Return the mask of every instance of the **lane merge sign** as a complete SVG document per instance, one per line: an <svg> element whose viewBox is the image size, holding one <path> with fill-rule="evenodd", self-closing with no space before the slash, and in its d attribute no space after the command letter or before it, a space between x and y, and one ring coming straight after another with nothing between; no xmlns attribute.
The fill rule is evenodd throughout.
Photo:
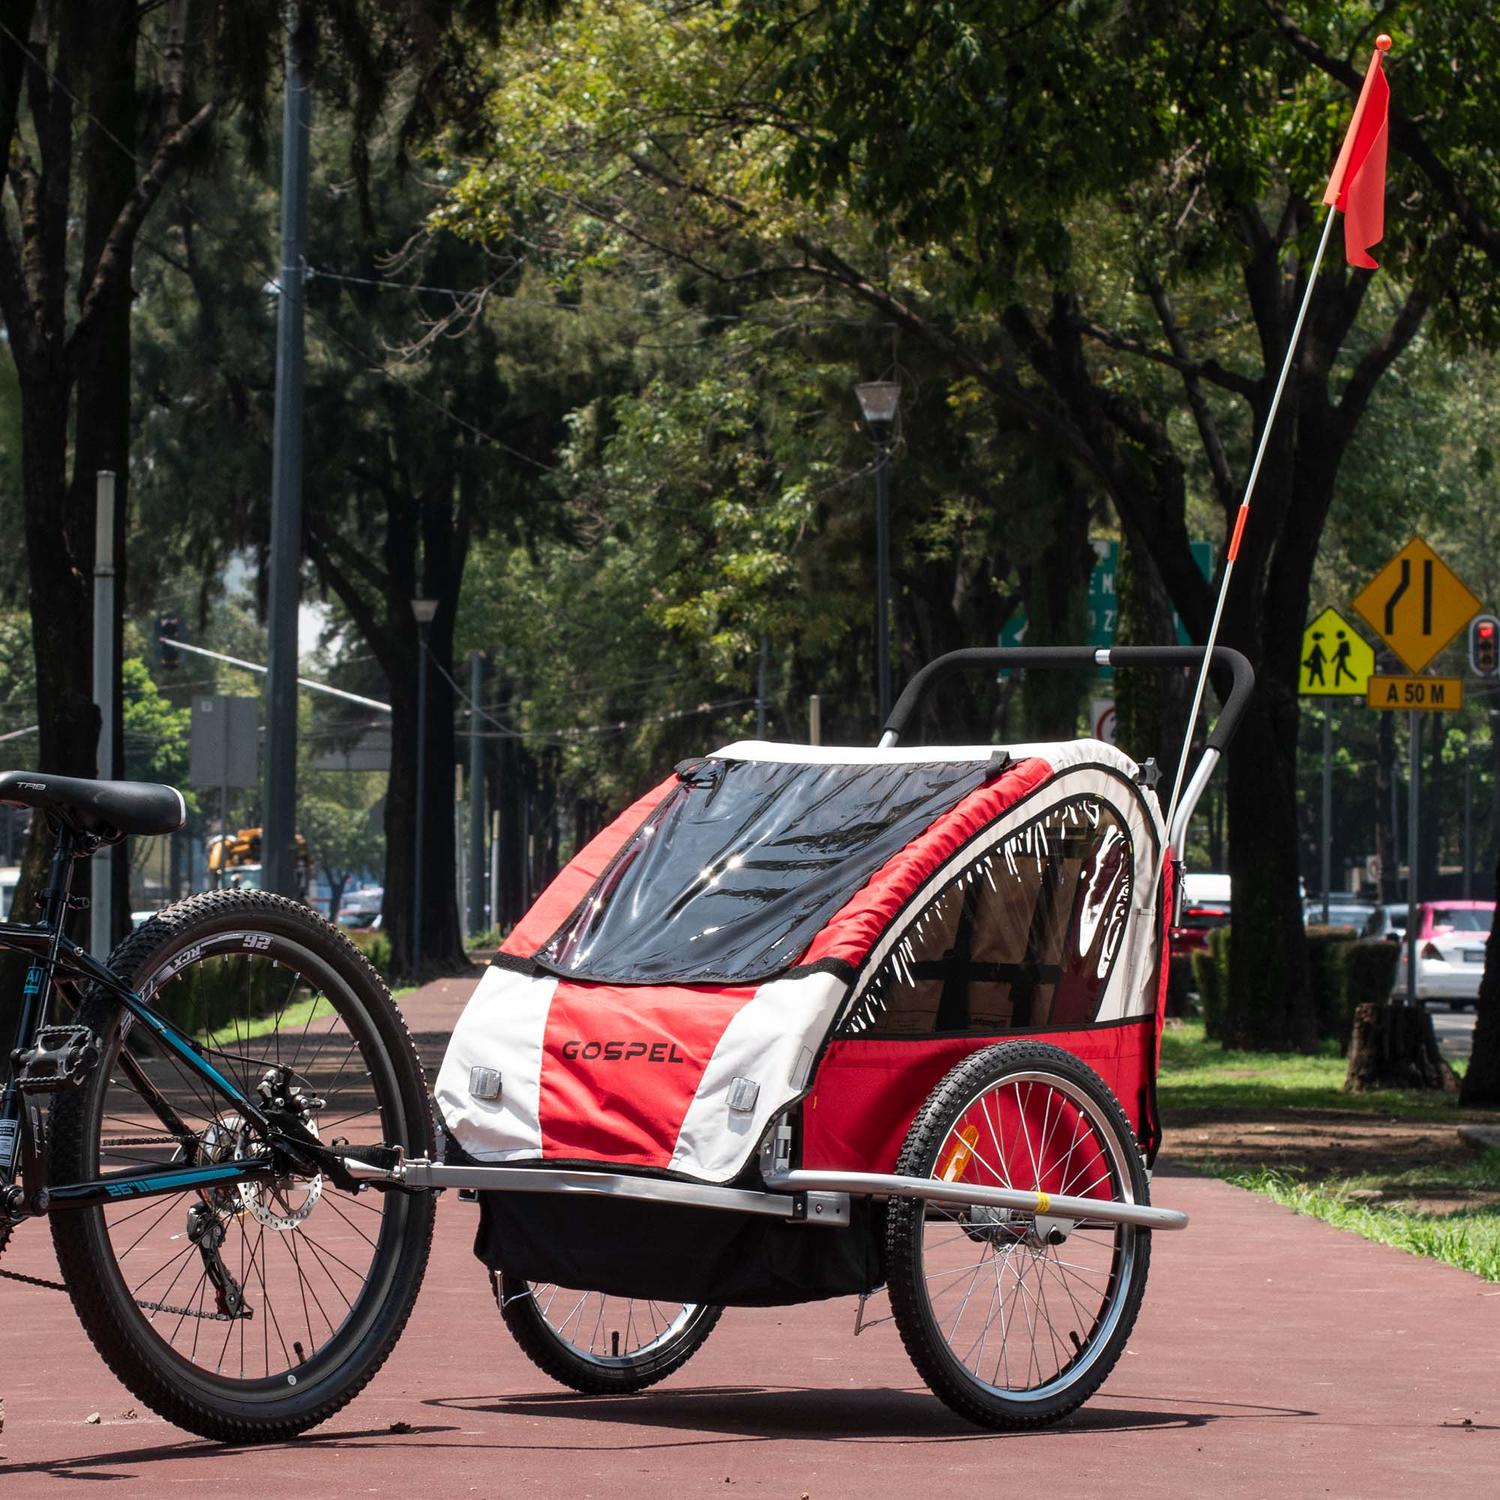
<svg viewBox="0 0 1500 1500"><path fill-rule="evenodd" d="M1397 552L1352 602L1355 610L1413 673L1421 673L1481 608L1480 601L1420 536L1415 536Z"/></svg>
<svg viewBox="0 0 1500 1500"><path fill-rule="evenodd" d="M1460 710L1463 706L1463 679L1428 676L1388 676L1376 675L1368 678L1367 705L1375 709L1443 712Z"/></svg>
<svg viewBox="0 0 1500 1500"><path fill-rule="evenodd" d="M1333 608L1324 609L1307 627L1303 634L1299 674L1299 694L1306 696L1344 696L1365 698L1367 681L1375 671L1374 651L1349 621Z"/></svg>

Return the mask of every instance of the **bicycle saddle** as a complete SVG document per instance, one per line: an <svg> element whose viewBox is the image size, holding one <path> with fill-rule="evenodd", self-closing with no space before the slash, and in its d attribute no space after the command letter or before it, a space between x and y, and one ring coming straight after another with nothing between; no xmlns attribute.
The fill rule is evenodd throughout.
<svg viewBox="0 0 1500 1500"><path fill-rule="evenodd" d="M127 834L160 835L178 830L185 822L185 806L181 793L171 786L151 783L97 780L25 771L11 771L0 774L0 803L41 809L74 831L111 842Z"/></svg>

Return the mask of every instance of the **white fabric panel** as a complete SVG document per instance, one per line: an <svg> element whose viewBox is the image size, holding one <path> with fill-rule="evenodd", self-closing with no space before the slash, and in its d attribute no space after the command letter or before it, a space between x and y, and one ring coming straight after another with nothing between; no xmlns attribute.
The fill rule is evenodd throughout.
<svg viewBox="0 0 1500 1500"><path fill-rule="evenodd" d="M795 1078L804 1049L816 1051L847 989L847 981L834 974L818 971L764 983L731 1020L706 1067L700 1086L684 1117L671 1161L671 1168L714 1183L727 1182L739 1172L767 1128L772 1116L800 1095L807 1078ZM758 1085L757 1103L751 1112L730 1111L730 1093L737 1078L745 1078Z"/></svg>
<svg viewBox="0 0 1500 1500"><path fill-rule="evenodd" d="M1015 761L1037 757L1048 762L1056 772L1079 764L1104 764L1133 779L1140 768L1122 749L1098 740L1085 738L1061 742L973 746L899 746L890 748L818 746L762 741L738 741L712 753L712 758L745 761L762 761L816 765L872 765L988 761L998 749L1008 752Z"/></svg>
<svg viewBox="0 0 1500 1500"><path fill-rule="evenodd" d="M883 934L867 957L851 990L849 1006L852 1010L876 970L931 901L948 882L1023 825L1032 822L1060 803L1082 795L1103 798L1118 810L1130 830L1133 847L1132 907L1122 948L1110 974L1096 1019L1096 1023L1155 1013L1157 968L1152 959L1153 937L1160 919L1156 901L1156 863L1164 836L1154 795L1146 794L1144 810L1133 786L1122 786L1114 772L1085 766L1058 775L1001 817L936 872L909 903L901 919ZM1082 741L1076 743L1109 750L1102 742Z"/></svg>
<svg viewBox="0 0 1500 1500"><path fill-rule="evenodd" d="M555 976L535 977L493 965L488 969L465 1008L450 1039L438 1077L435 1100L447 1130L465 1151L480 1161L497 1162L534 1159L541 1157L539 1106L543 1045L548 1013L558 982ZM469 1093L470 1071L476 1066L495 1069L501 1073L501 1096L495 1100L477 1100Z"/></svg>

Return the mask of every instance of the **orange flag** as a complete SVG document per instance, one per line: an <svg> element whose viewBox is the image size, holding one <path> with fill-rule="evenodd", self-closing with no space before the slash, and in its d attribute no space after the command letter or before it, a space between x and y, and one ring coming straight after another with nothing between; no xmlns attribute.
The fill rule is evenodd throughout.
<svg viewBox="0 0 1500 1500"><path fill-rule="evenodd" d="M1322 201L1345 214L1345 245L1348 264L1372 270L1378 266L1367 252L1383 238L1389 99L1389 86L1382 68L1382 56L1391 46L1390 36L1378 35L1356 108Z"/></svg>

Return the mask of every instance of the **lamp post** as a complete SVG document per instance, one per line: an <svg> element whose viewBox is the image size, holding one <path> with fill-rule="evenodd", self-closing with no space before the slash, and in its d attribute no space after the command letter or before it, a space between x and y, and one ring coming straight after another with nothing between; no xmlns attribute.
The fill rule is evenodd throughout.
<svg viewBox="0 0 1500 1500"><path fill-rule="evenodd" d="M900 384L894 381L875 381L856 384L855 391L865 423L877 445L876 478L877 584L876 658L877 694L880 726L885 727L891 709L891 674L889 624L890 559L889 554L889 458L900 393Z"/></svg>
<svg viewBox="0 0 1500 1500"><path fill-rule="evenodd" d="M415 811L413 893L411 943L411 964L413 976L419 976L422 953L422 932L426 772L426 756L428 701L428 631L438 608L438 601L424 598L411 600L412 612L417 624L419 641L418 668L418 734Z"/></svg>

